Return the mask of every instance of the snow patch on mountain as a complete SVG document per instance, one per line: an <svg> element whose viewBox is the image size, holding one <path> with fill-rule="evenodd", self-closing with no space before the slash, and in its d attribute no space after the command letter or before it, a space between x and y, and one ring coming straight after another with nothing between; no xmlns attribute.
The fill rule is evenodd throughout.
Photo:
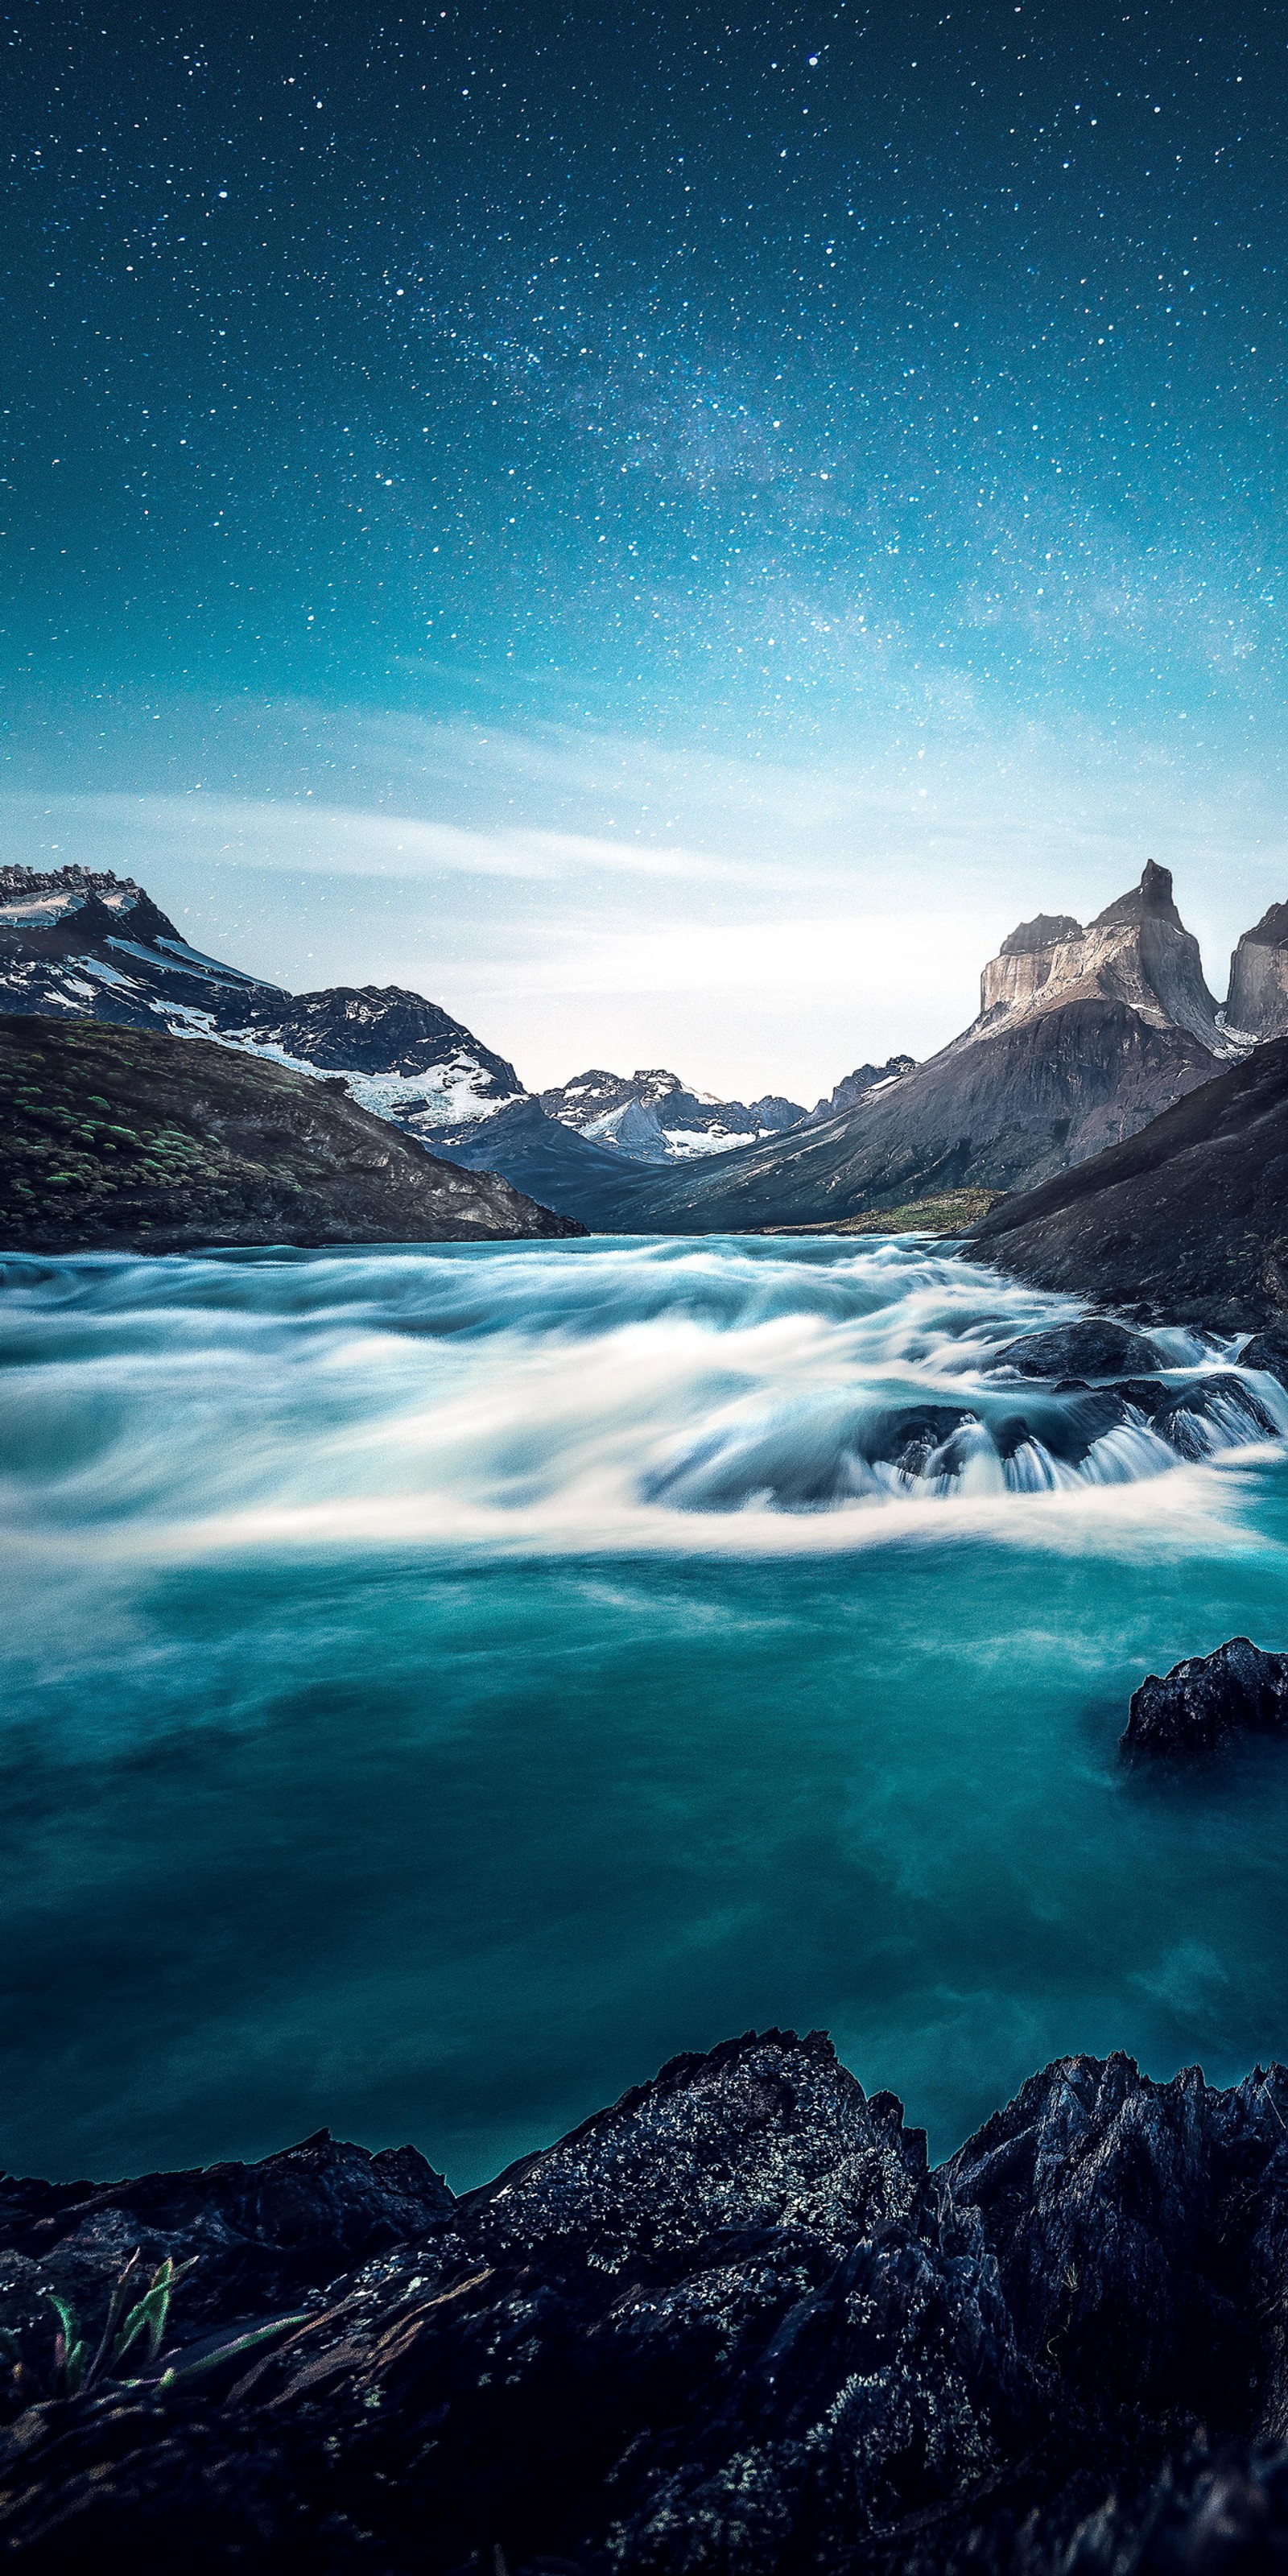
<svg viewBox="0 0 1288 2576"><path fill-rule="evenodd" d="M94 1017L123 1025L203 1037L320 1079L341 1080L357 1104L425 1139L440 1126L488 1119L504 1104L526 1096L513 1066L480 1044L464 1026L424 996L395 987L335 987L297 996L194 948L134 882L79 868L47 874L12 866L0 870L0 1009L56 1016Z"/></svg>
<svg viewBox="0 0 1288 2576"><path fill-rule="evenodd" d="M677 1075L664 1068L639 1068L630 1078L592 1067L564 1085L553 1087L539 1095L544 1114L594 1142L606 1144L638 1161L673 1162L724 1152L801 1123L807 1115L802 1105L771 1094L751 1105L688 1089Z"/></svg>

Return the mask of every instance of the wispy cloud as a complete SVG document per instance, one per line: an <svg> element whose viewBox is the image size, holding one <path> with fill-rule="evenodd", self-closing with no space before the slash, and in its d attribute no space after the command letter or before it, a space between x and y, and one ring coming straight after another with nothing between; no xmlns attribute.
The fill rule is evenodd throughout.
<svg viewBox="0 0 1288 2576"><path fill-rule="evenodd" d="M560 883L600 872L690 880L697 875L728 882L733 863L682 847L520 827L483 830L368 806L331 805L310 796L293 801L189 792L185 794L74 794L53 798L28 793L3 799L9 833L55 863L82 859L88 846L133 852L137 872L155 858L219 861L290 872L362 877L485 876Z"/></svg>

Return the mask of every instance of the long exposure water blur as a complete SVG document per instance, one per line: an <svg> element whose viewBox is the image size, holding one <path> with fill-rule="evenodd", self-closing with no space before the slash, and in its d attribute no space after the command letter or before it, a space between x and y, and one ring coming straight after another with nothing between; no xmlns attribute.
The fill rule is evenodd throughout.
<svg viewBox="0 0 1288 2576"><path fill-rule="evenodd" d="M324 2123L375 2146L412 2137L460 2188L555 2134L675 2053L757 2023L827 2027L864 2083L898 2090L942 2154L1049 2056L1124 2046L1157 2075L1196 2059L1219 2081L1288 2046L1288 1758L1266 1745L1183 1779L1124 1774L1115 1747L1136 1681L1235 1632L1287 1646L1288 1447L1213 1420L1205 1455L1181 1463L1141 1424L1073 1439L1075 1396L1016 1388L988 1364L1009 1337L1077 1311L915 1241L598 1240L572 1244L5 1262L1 1454L11 1598L0 1644L5 2028L0 2160L21 2169L96 2175L267 2150ZM971 1417L910 1476L883 1452L882 1424L909 1407ZM1179 1330L1157 1337L1177 1384L1230 1358ZM1288 1399L1262 1377L1257 1397L1288 1430Z"/></svg>

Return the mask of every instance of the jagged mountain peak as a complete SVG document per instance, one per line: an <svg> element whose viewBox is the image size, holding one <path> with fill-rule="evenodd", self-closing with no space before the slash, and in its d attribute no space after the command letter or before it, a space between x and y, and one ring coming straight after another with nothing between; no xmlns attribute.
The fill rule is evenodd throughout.
<svg viewBox="0 0 1288 2576"><path fill-rule="evenodd" d="M832 1117L856 1106L859 1102L887 1089L891 1084L904 1079L916 1070L916 1062L910 1055L891 1056L883 1065L867 1063L855 1068L838 1082L831 1095L820 1099L811 1114L813 1122Z"/></svg>
<svg viewBox="0 0 1288 2576"><path fill-rule="evenodd" d="M0 868L0 932L19 937L23 932L57 934L42 943L47 953L56 953L60 945L83 945L127 928L130 936L169 940L182 949L185 944L177 927L135 880L72 863L57 871L42 871L17 863Z"/></svg>
<svg viewBox="0 0 1288 2576"><path fill-rule="evenodd" d="M124 896L141 897L143 890L133 878L121 878L112 871L95 871L73 862L56 871L40 871L20 863L0 865L0 904L24 897L56 896L67 893L90 894L116 907Z"/></svg>
<svg viewBox="0 0 1288 2576"><path fill-rule="evenodd" d="M1144 866L1138 886L1111 902L1089 926L1092 930L1151 919L1165 921L1176 930L1184 932L1184 925L1174 900L1172 873L1152 860Z"/></svg>
<svg viewBox="0 0 1288 2576"><path fill-rule="evenodd" d="M277 1007L257 1010L247 1021L244 1034L325 1070L368 1076L388 1076L410 1081L448 1063L454 1055L469 1059L481 1075L480 1096L497 1099L517 1097L524 1089L512 1064L482 1046L469 1030L438 1005L406 987L367 985L361 987L337 986L292 996L277 996Z"/></svg>
<svg viewBox="0 0 1288 2576"><path fill-rule="evenodd" d="M1205 983L1198 943L1185 928L1173 897L1171 872L1150 860L1137 885L1105 907L1084 930L1070 915L1040 915L1011 932L981 974L981 1014L956 1044L977 1042L1007 1024L1065 1006L1076 998L1120 1001L1149 1026L1183 1028L1219 1058L1236 1050L1217 1021L1215 1000Z"/></svg>
<svg viewBox="0 0 1288 2576"><path fill-rule="evenodd" d="M1269 906L1259 922L1242 936L1251 942L1278 947L1288 944L1288 903L1276 902Z"/></svg>
<svg viewBox="0 0 1288 2576"><path fill-rule="evenodd" d="M659 1099L687 1089L679 1076L664 1068L637 1068L632 1077L633 1085Z"/></svg>
<svg viewBox="0 0 1288 2576"><path fill-rule="evenodd" d="M571 1078L566 1084L548 1087L539 1096L547 1113L561 1118L564 1124L581 1125L583 1117L600 1116L633 1100L646 1105L687 1092L679 1076L664 1068L638 1068L629 1078L602 1067L590 1067Z"/></svg>

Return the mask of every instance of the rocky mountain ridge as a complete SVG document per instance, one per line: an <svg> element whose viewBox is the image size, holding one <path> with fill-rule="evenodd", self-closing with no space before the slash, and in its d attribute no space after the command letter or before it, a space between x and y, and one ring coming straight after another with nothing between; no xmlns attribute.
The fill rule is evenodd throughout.
<svg viewBox="0 0 1288 2576"><path fill-rule="evenodd" d="M52 2576L98 2564L268 2576L432 2576L503 2567L517 2576L620 2576L641 2569L718 2576L1249 2576L1281 2565L1288 2538L1288 2357L1281 2283L1288 2224L1288 2076L1275 2066L1221 2091L1193 2068L1158 2084L1122 2055L1053 2063L936 2171L893 2095L865 2092L822 2035L766 2030L681 2058L558 2141L458 2200L412 2147L371 2155L321 2134L264 2161L103 2185L0 2180L0 2325L6 2334L0 2528L12 2564ZM104 2374L113 2292L133 2248L145 2279L197 2259L163 2312L159 2352ZM93 2369L56 2340L57 2298Z"/></svg>
<svg viewBox="0 0 1288 2576"><path fill-rule="evenodd" d="M1218 1022L1216 1001L1205 985L1198 942L1185 928L1173 898L1171 873L1151 861L1146 864L1139 885L1107 906L1085 930L1070 916L1038 917L1011 932L981 975L980 1016L958 1043L976 1042L1007 1023L1096 996L1125 1004L1148 1026L1185 1029L1218 1057L1236 1049Z"/></svg>
<svg viewBox="0 0 1288 2576"><path fill-rule="evenodd" d="M417 1143L355 1103L339 1078L307 1078L281 1064L204 1040L82 1018L56 1020L28 1013L0 1015L0 1246L27 1251L137 1250L163 1252L212 1246L492 1240L577 1234L576 1222L531 1201L495 1172L473 1173L427 1155Z"/></svg>
<svg viewBox="0 0 1288 2576"><path fill-rule="evenodd" d="M1288 904L1272 903L1258 923L1242 935L1232 955L1228 995L1223 1018L1229 1030L1256 1042L1288 1033Z"/></svg>

